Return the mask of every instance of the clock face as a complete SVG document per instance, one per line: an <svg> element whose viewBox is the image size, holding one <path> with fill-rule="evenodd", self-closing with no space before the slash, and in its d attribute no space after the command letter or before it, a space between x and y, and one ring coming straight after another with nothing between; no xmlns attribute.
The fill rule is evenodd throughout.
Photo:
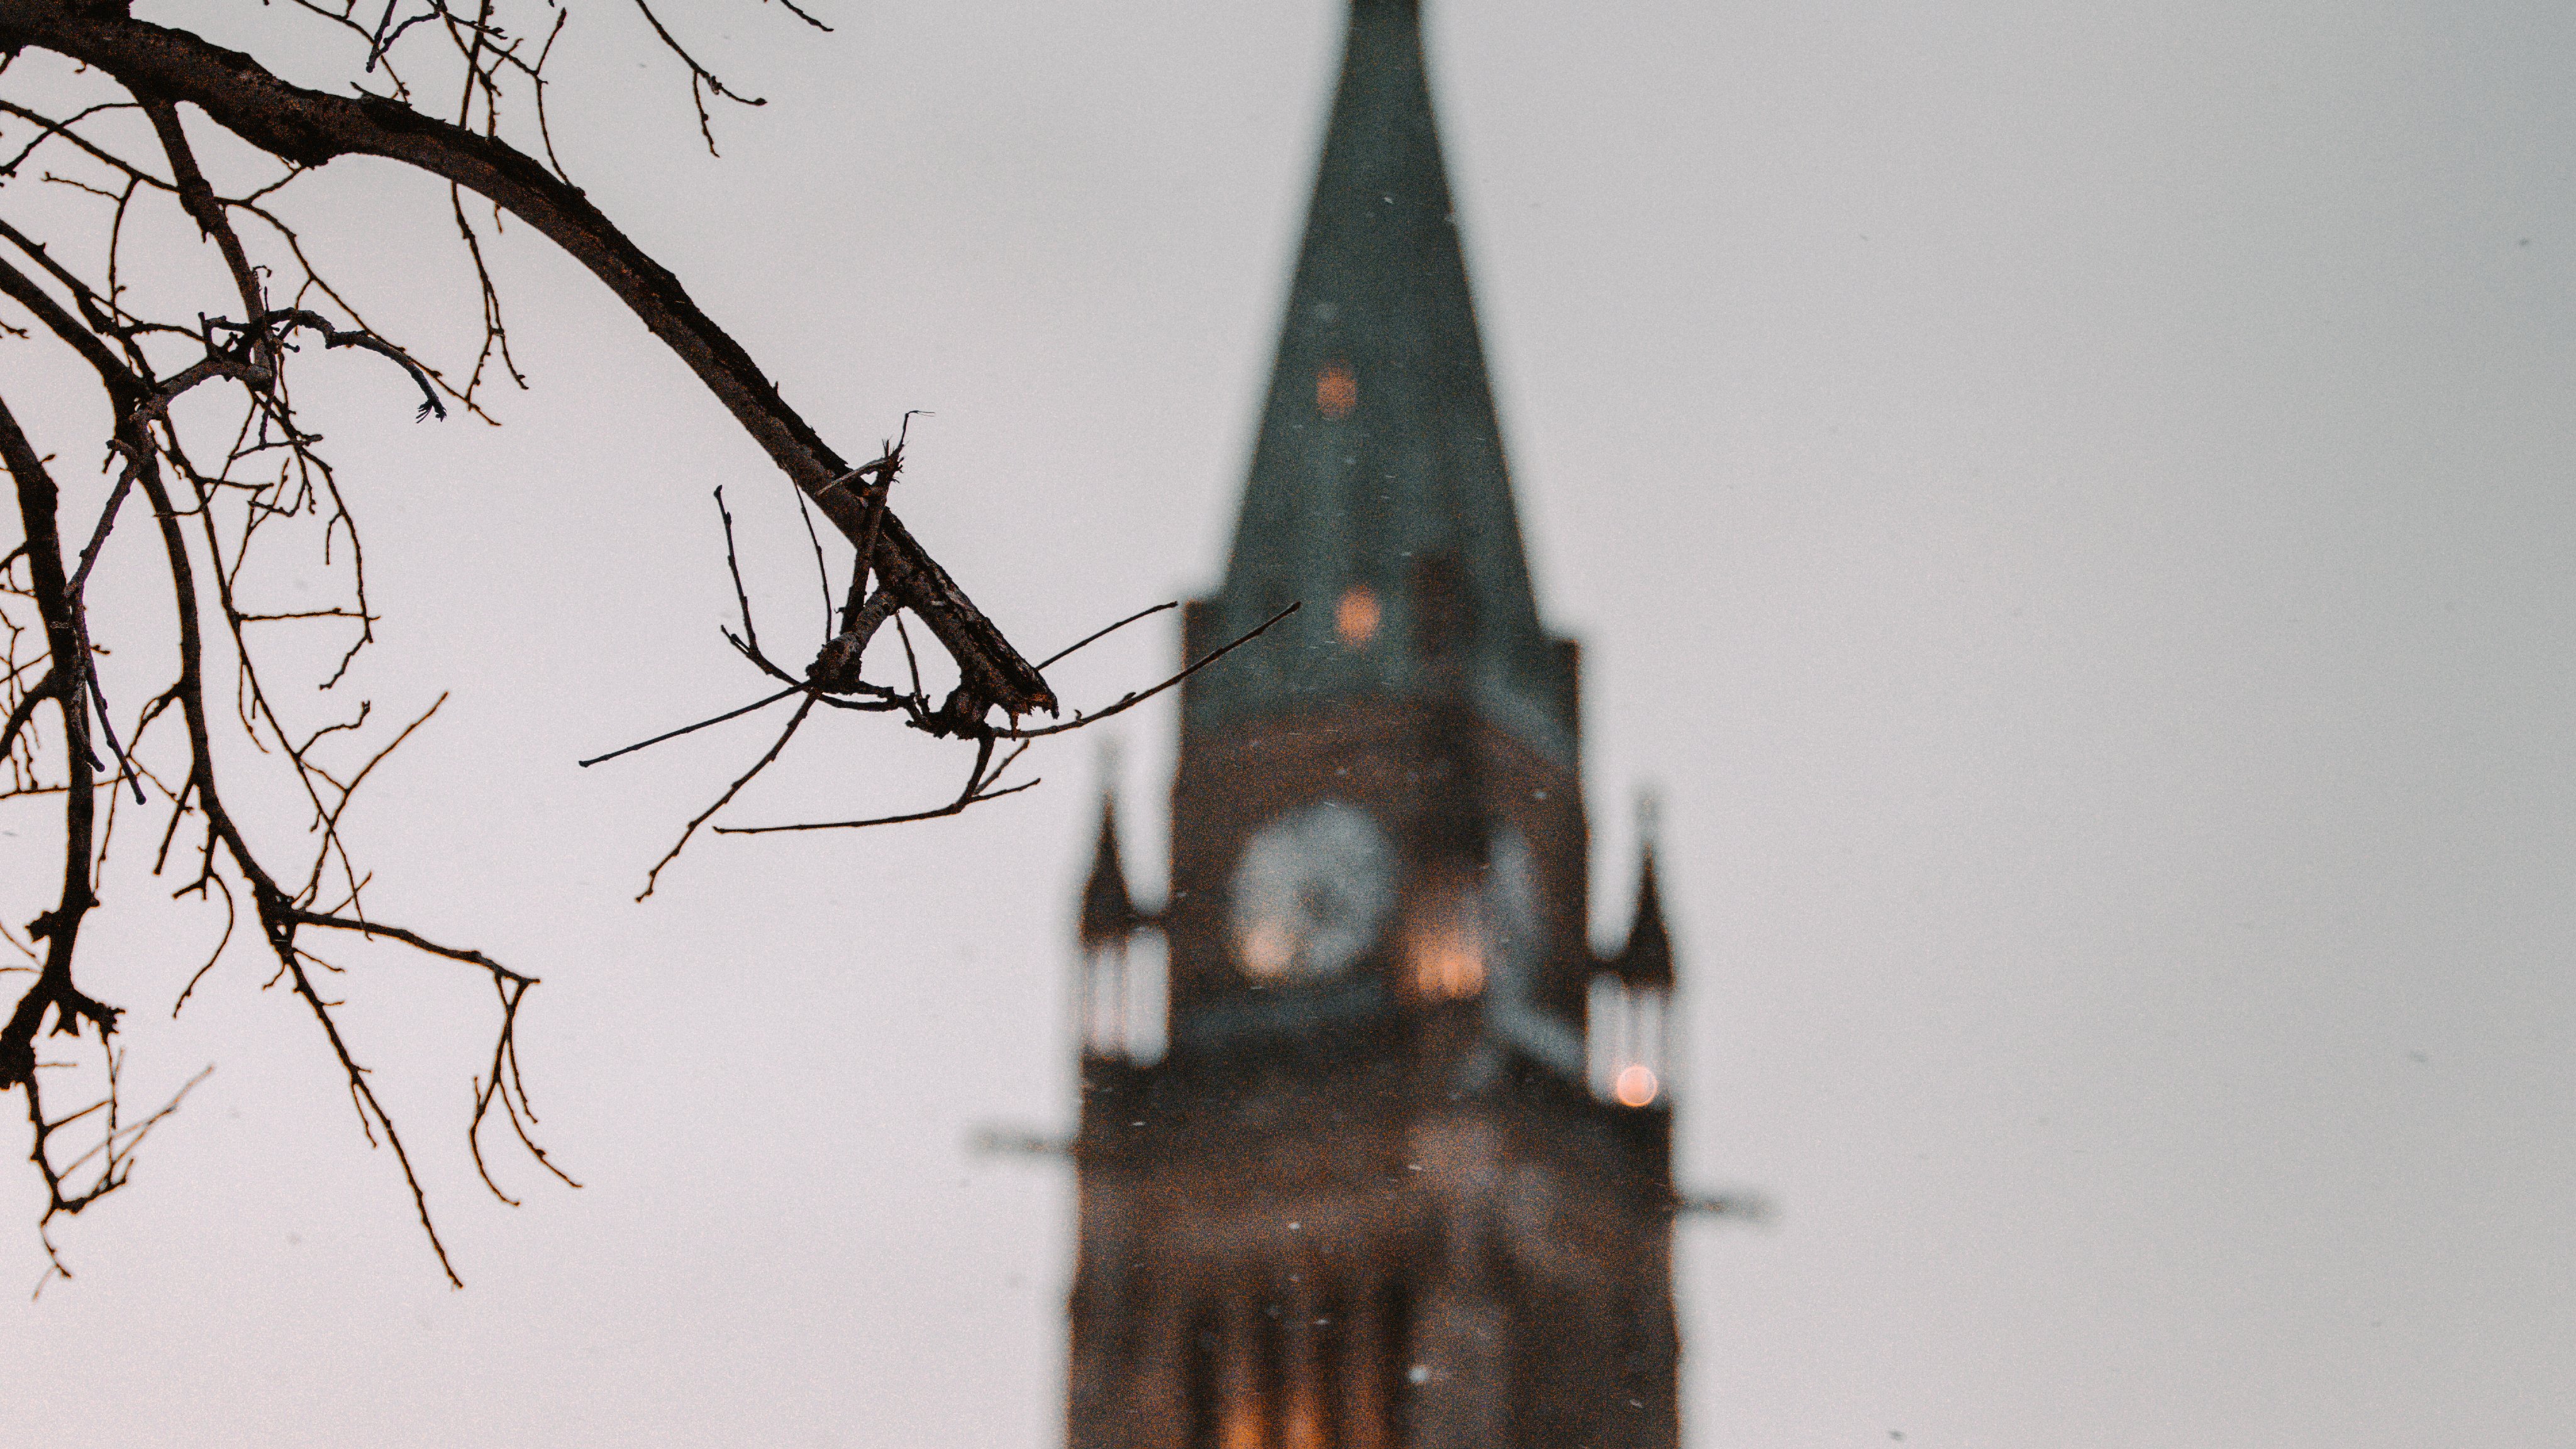
<svg viewBox="0 0 2576 1449"><path fill-rule="evenodd" d="M1231 890L1231 926L1234 948L1244 969L1257 984L1282 984L1323 979L1341 973L1375 942L1394 905L1394 853L1383 831L1363 809L1335 800L1292 812L1265 825L1248 843L1234 873Z"/></svg>

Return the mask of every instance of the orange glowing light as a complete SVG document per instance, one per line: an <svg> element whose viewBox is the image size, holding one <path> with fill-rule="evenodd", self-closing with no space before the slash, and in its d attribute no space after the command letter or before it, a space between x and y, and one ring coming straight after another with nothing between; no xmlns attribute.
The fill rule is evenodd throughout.
<svg viewBox="0 0 2576 1449"><path fill-rule="evenodd" d="M1614 1083L1614 1094L1617 1102L1629 1107L1642 1107L1654 1101L1659 1091L1659 1083L1654 1072L1642 1064L1630 1064L1619 1073Z"/></svg>
<svg viewBox="0 0 2576 1449"><path fill-rule="evenodd" d="M1355 375L1347 364L1338 361L1327 364L1319 370L1317 377L1317 407L1327 420L1340 420L1350 415L1356 407L1357 387Z"/></svg>
<svg viewBox="0 0 2576 1449"><path fill-rule="evenodd" d="M1344 593L1337 604L1335 618L1337 632L1345 645L1356 648L1364 646L1373 638L1381 619L1381 607L1373 590L1364 584L1355 584Z"/></svg>
<svg viewBox="0 0 2576 1449"><path fill-rule="evenodd" d="M1410 961L1415 988L1422 996L1435 1000L1456 1000L1472 997L1481 991L1486 981L1485 946L1481 924L1474 911L1463 903L1454 902L1434 911L1412 934Z"/></svg>
<svg viewBox="0 0 2576 1449"><path fill-rule="evenodd" d="M1291 1390L1293 1396L1282 1422L1282 1449L1328 1449L1329 1440L1324 1418L1309 1384L1301 1384Z"/></svg>
<svg viewBox="0 0 2576 1449"><path fill-rule="evenodd" d="M1220 1421L1218 1438L1220 1449L1261 1449L1268 1437L1266 1417L1259 1397L1249 1394L1236 1394L1227 1401Z"/></svg>
<svg viewBox="0 0 2576 1449"><path fill-rule="evenodd" d="M1282 924L1265 921L1244 934L1239 945L1246 971L1258 980L1272 980L1285 975L1295 963L1298 943L1294 934Z"/></svg>

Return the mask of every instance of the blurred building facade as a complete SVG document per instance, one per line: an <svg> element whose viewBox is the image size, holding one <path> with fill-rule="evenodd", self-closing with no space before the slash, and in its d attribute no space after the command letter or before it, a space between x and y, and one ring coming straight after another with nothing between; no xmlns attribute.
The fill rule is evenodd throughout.
<svg viewBox="0 0 2576 1449"><path fill-rule="evenodd" d="M1185 611L1185 655L1194 661L1298 605L1260 637L1185 683L1165 904L1149 912L1131 895L1108 801L1080 914L1079 1249L1071 1302L1068 1431L1073 1449L1671 1448L1678 1440L1667 1043L1673 964L1648 852L1625 947L1605 958L1592 949L1576 644L1546 633L1531 587L1430 103L1416 0L1354 0L1340 79L1237 531L1222 586Z"/></svg>

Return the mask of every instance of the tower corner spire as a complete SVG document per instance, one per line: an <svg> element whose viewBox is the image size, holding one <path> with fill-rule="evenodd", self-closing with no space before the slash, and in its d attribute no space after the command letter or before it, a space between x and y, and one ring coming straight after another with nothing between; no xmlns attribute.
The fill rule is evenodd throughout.
<svg viewBox="0 0 2576 1449"><path fill-rule="evenodd" d="M1083 892L1078 928L1078 942L1085 950L1126 937L1142 921L1127 886L1117 826L1117 809L1115 785L1104 783L1093 859Z"/></svg>
<svg viewBox="0 0 2576 1449"><path fill-rule="evenodd" d="M1630 988L1649 987L1670 991L1675 979L1672 947L1660 891L1657 863L1658 850L1656 812L1651 796L1640 803L1640 862L1638 886L1627 941L1608 966Z"/></svg>

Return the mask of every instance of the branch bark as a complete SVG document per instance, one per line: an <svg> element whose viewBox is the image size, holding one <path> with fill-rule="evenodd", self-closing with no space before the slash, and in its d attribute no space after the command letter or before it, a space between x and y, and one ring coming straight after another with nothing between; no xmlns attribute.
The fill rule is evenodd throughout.
<svg viewBox="0 0 2576 1449"><path fill-rule="evenodd" d="M0 458L13 478L27 534L26 549L36 600L45 626L52 666L39 689L48 692L60 715L65 733L65 837L63 882L57 905L31 924L28 935L45 940L48 949L37 979L0 1029L0 1090L32 1085L36 1066L35 1041L49 1008L55 1013L55 1031L75 1033L83 1019L96 1025L102 1040L114 1029L117 1010L80 993L71 976L76 940L82 918L96 902L89 880L95 841L94 763L89 742L86 651L81 647L77 604L69 591L57 523L58 490L5 402L0 402Z"/></svg>

